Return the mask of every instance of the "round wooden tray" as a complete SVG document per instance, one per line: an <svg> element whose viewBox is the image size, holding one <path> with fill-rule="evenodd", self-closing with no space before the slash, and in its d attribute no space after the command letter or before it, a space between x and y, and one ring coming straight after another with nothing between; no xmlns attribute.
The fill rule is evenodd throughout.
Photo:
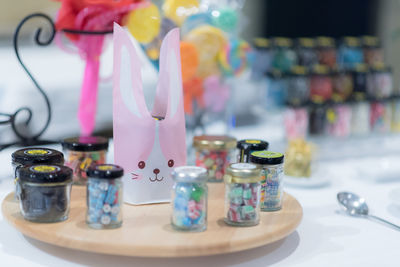
<svg viewBox="0 0 400 267"><path fill-rule="evenodd" d="M106 230L97 230L91 229L85 224L86 202L86 192L85 187L73 187L71 199L71 207L69 219L63 222L55 223L34 223L24 220L19 210L19 205L14 199L13 193L9 194L2 203L2 211L5 218L17 229L25 235L44 242L64 247L86 251L108 254L131 256L154 257L182 257L208 255L227 253L253 248L268 244L286 237L296 229L302 218L302 207L295 198L285 193L282 210L275 212L262 212L260 224L252 227L230 227L223 222L224 210L224 184L209 184L208 227L206 231L198 233L178 232L172 229L170 222L170 215L171 211L170 204L157 204L137 206L124 204L123 224L121 228Z"/></svg>

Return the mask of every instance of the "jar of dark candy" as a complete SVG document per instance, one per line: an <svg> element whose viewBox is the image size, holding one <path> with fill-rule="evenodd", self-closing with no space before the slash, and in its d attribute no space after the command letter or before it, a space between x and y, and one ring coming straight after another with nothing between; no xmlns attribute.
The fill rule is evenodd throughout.
<svg viewBox="0 0 400 267"><path fill-rule="evenodd" d="M296 106L303 105L309 101L310 95L310 89L309 76L305 67L296 65L292 67L287 79L288 82L287 91L285 95L287 104Z"/></svg>
<svg viewBox="0 0 400 267"><path fill-rule="evenodd" d="M357 64L353 70L353 81L354 87L353 85L354 92L353 97L357 100L362 100L366 98L367 90L367 80L368 66L365 64Z"/></svg>
<svg viewBox="0 0 400 267"><path fill-rule="evenodd" d="M326 106L324 105L313 105L310 107L309 116L309 125L308 123L309 129L309 133L312 135L321 135L325 133L326 121Z"/></svg>
<svg viewBox="0 0 400 267"><path fill-rule="evenodd" d="M223 182L223 176L225 172L226 167L231 163L235 162L235 150L237 142L235 138L228 136L215 136L204 135L200 136L195 136L193 139L193 145L196 150L196 166L202 167L207 169L208 173L208 182Z"/></svg>
<svg viewBox="0 0 400 267"><path fill-rule="evenodd" d="M12 156L12 164L14 176L15 180L17 180L17 174L16 170L21 167L33 165L38 164L49 164L64 165L64 157L63 153L53 149L34 147L30 148L26 148L20 149L12 153L11 158Z"/></svg>
<svg viewBox="0 0 400 267"><path fill-rule="evenodd" d="M78 185L82 185L86 184L87 178L86 171L91 165L102 164L106 162L106 155L108 148L108 139L103 137L88 136L86 137L76 137L64 139L62 143L63 148L66 159L65 165L73 169L74 173L73 177L74 183Z"/></svg>
<svg viewBox="0 0 400 267"><path fill-rule="evenodd" d="M204 168L193 166L182 166L174 169L172 176L175 182L172 191L172 212L171 223L174 229L181 231L197 232L206 230L207 226L207 210L208 188L206 183L207 181L207 170Z"/></svg>
<svg viewBox="0 0 400 267"><path fill-rule="evenodd" d="M283 167L284 155L281 153L269 151L255 151L250 156L250 162L256 164L261 165L263 170L262 176L261 189L261 211L276 211L282 209L283 191Z"/></svg>
<svg viewBox="0 0 400 267"><path fill-rule="evenodd" d="M225 184L225 222L230 225L237 226L253 226L259 224L260 216L261 182L261 168L255 164L245 163L235 163L229 165L224 176Z"/></svg>
<svg viewBox="0 0 400 267"><path fill-rule="evenodd" d="M122 183L123 169L117 165L107 164L101 164L97 165L92 165L87 171L88 180L87 183L87 208L86 221L89 227L96 229L106 229L117 228L122 225L122 213L123 197L122 199L123 192Z"/></svg>
<svg viewBox="0 0 400 267"><path fill-rule="evenodd" d="M306 67L310 67L316 64L318 64L318 56L317 52L315 48L315 40L311 38L306 38L302 37L304 38L298 38L297 41L297 49L296 49L298 57L298 64Z"/></svg>
<svg viewBox="0 0 400 267"><path fill-rule="evenodd" d="M18 177L17 184L17 191L20 201L20 209L23 216L26 220L36 222L49 223L67 220L70 206L70 196L72 181L72 171L69 167L58 165L37 165L22 167L17 170Z"/></svg>
<svg viewBox="0 0 400 267"><path fill-rule="evenodd" d="M265 141L256 139L245 139L237 142L237 147L238 151L237 158L237 162L248 162L250 154L255 151L266 150L268 149L269 143Z"/></svg>

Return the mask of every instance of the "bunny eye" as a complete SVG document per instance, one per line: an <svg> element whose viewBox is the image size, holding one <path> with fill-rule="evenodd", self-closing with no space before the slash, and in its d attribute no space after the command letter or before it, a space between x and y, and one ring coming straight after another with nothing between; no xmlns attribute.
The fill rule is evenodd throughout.
<svg viewBox="0 0 400 267"><path fill-rule="evenodd" d="M144 161L140 161L138 164L138 166L140 169L144 169L145 167L145 162Z"/></svg>
<svg viewBox="0 0 400 267"><path fill-rule="evenodd" d="M168 165L169 167L173 167L174 165L174 159L173 161L172 159L168 161Z"/></svg>

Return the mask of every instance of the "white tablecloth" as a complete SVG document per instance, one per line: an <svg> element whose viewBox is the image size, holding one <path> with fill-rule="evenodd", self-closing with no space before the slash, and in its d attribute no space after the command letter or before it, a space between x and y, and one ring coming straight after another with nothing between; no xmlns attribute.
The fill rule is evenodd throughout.
<svg viewBox="0 0 400 267"><path fill-rule="evenodd" d="M113 256L82 252L51 245L25 237L11 226L0 215L0 266L142 266L292 266L400 266L399 258L400 232L383 225L365 219L350 217L341 213L336 200L336 192L343 190L353 191L365 197L372 213L385 218L400 225L400 207L391 202L389 193L400 186L400 183L393 180L382 182L363 179L360 172L352 166L363 166L366 170L376 171L374 164L367 164L364 159L330 161L320 165L329 175L330 185L318 189L294 188L287 187L286 191L296 197L304 208L303 220L297 230L285 239L269 245L246 251L230 254L205 257L170 259L159 259ZM13 189L10 155L15 148L11 148L0 152L0 197L1 201ZM399 165L400 153L388 159L387 164L395 166Z"/></svg>

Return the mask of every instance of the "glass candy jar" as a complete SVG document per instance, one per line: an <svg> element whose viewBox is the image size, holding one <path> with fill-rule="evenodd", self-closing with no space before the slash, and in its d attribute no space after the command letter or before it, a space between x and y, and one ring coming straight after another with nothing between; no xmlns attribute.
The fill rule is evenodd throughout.
<svg viewBox="0 0 400 267"><path fill-rule="evenodd" d="M31 147L33 148L26 148L20 149L12 153L11 158L12 156L12 164L15 181L16 182L18 178L17 175L17 169L24 166L29 166L37 164L49 164L64 165L64 157L63 153L53 149Z"/></svg>
<svg viewBox="0 0 400 267"><path fill-rule="evenodd" d="M197 232L206 230L207 226L207 210L208 188L206 184L207 180L207 171L205 168L193 166L182 166L174 169L172 176L175 182L172 191L172 214L171 223L174 229L181 231L186 231Z"/></svg>
<svg viewBox="0 0 400 267"><path fill-rule="evenodd" d="M122 225L122 206L123 202L122 183L123 169L116 165L108 164L92 165L87 171L88 180L87 183L87 208L86 221L89 227L96 229L106 229L117 228Z"/></svg>
<svg viewBox="0 0 400 267"><path fill-rule="evenodd" d="M36 222L49 223L67 220L70 207L70 196L72 181L72 171L69 167L57 165L35 165L19 168L17 171L18 178L17 183L17 193L20 200L20 209L23 216L26 220Z"/></svg>
<svg viewBox="0 0 400 267"><path fill-rule="evenodd" d="M91 165L104 164L106 161L106 155L108 148L108 139L103 137L86 136L88 137L76 137L64 139L62 143L63 148L66 159L65 165L73 169L74 172L73 177L74 184L82 185L86 184L87 178L86 171Z"/></svg>
<svg viewBox="0 0 400 267"><path fill-rule="evenodd" d="M283 166L284 156L282 153L267 151L256 151L251 154L250 158L250 162L261 165L263 169L263 178L261 190L261 211L276 211L282 209L283 189Z"/></svg>
<svg viewBox="0 0 400 267"><path fill-rule="evenodd" d="M232 137L228 136L213 136L204 135L200 136L195 136L193 139L193 145L196 150L196 166L202 167L207 169L208 173L208 182L222 182L225 169L230 163L234 162L235 158L236 139Z"/></svg>
<svg viewBox="0 0 400 267"><path fill-rule="evenodd" d="M248 162L250 154L255 151L266 150L268 149L269 143L265 141L261 140L253 139L245 139L237 142L238 155L237 156L237 162Z"/></svg>
<svg viewBox="0 0 400 267"><path fill-rule="evenodd" d="M260 219L260 201L261 179L262 179L260 167L254 164L246 163L235 163L229 165L224 176L225 184L225 222L230 225L237 226L253 226L258 224Z"/></svg>

